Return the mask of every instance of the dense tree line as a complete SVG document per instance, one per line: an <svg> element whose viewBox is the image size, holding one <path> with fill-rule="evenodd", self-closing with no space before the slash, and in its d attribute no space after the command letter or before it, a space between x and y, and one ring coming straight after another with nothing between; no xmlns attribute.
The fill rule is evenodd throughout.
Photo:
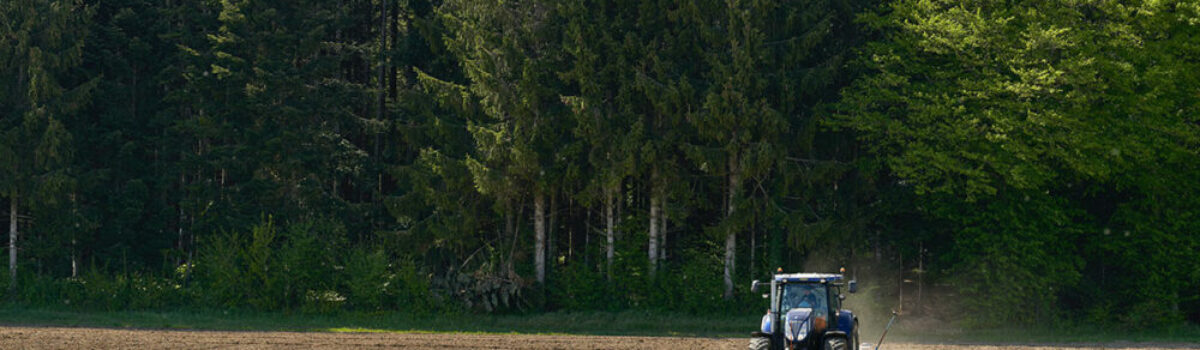
<svg viewBox="0 0 1200 350"><path fill-rule="evenodd" d="M1061 315L1089 322L1140 324L1200 321L1200 84L1200 6L1190 1L690 1L536 1L417 0L263 1L17 0L0 6L0 195L8 206L10 277L5 283L14 302L117 308L180 306L320 310L552 310L648 308L696 312L750 310L760 302L745 287L779 267L789 270L850 268L887 305L907 276L918 275L949 306L975 311L972 322L1027 322ZM928 304L915 312L941 316Z"/></svg>

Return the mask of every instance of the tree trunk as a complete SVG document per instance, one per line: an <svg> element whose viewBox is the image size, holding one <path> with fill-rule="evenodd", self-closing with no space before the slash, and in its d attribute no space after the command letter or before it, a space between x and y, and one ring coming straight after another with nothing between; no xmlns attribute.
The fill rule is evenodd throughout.
<svg viewBox="0 0 1200 350"><path fill-rule="evenodd" d="M725 245L724 270L724 282L725 286L724 295L725 300L732 299L733 295L733 275L735 270L736 250L736 231L731 227L727 235ZM730 156L729 173L728 177L729 185L727 203L727 219L731 218L734 213L736 196L740 181L738 174L737 159L736 155Z"/></svg>
<svg viewBox="0 0 1200 350"><path fill-rule="evenodd" d="M77 229L71 231L70 238L71 249L70 249L71 277L74 278L78 276L78 259L77 255L78 249L77 237L80 217L78 210L77 193L72 193L70 196L70 200L72 204L72 221L74 221Z"/></svg>
<svg viewBox="0 0 1200 350"><path fill-rule="evenodd" d="M378 106L377 117L378 121L383 122L386 108L386 74L387 66L386 62L387 50L387 21L388 15L387 4L387 0L381 1L379 30L379 50L378 93L377 100ZM376 145L378 145L378 135L376 135Z"/></svg>
<svg viewBox="0 0 1200 350"><path fill-rule="evenodd" d="M614 195L615 189L609 189L605 188L605 214L606 226L605 230L606 240L606 274L608 279L611 280L612 276L611 270L614 257L614 228L615 224L614 207L615 206Z"/></svg>
<svg viewBox="0 0 1200 350"><path fill-rule="evenodd" d="M18 229L18 196L14 193L11 197L10 206L10 223L9 227L10 231L9 254L10 285L9 286L10 291L15 290L17 283L17 251Z"/></svg>
<svg viewBox="0 0 1200 350"><path fill-rule="evenodd" d="M623 197L623 190L619 184L614 193L616 206L615 209L615 222L614 231L615 239L620 239L623 237L623 233L619 230L615 230L615 226L621 226L621 223L623 215L623 207L625 199Z"/></svg>
<svg viewBox="0 0 1200 350"><path fill-rule="evenodd" d="M507 228L511 237L510 248L506 263L505 264L506 272L511 277L515 277L516 275L514 267L514 262L517 244L519 240L519 221L523 215L523 211L524 207L523 203L512 204L514 202L510 199L508 200L510 211L509 209L510 214L507 214ZM515 209L515 216L511 214Z"/></svg>
<svg viewBox="0 0 1200 350"><path fill-rule="evenodd" d="M750 240L749 245L749 252L750 258L748 266L749 274L750 278L757 277L755 276L757 262L756 259L757 241L756 243L757 230L758 228L756 223L751 229L749 236Z"/></svg>
<svg viewBox="0 0 1200 350"><path fill-rule="evenodd" d="M667 205L667 198L665 194L660 201L660 216L661 222L659 230L660 230L660 238L659 247L660 245L659 261L664 263L667 258L667 251L668 221L668 217L666 209Z"/></svg>
<svg viewBox="0 0 1200 350"><path fill-rule="evenodd" d="M567 261L573 261L574 235L574 226L570 222L574 214L573 210L575 209L573 203L573 199L568 195L568 206L566 215L568 222L566 225L568 233L568 244Z"/></svg>
<svg viewBox="0 0 1200 350"><path fill-rule="evenodd" d="M655 193L654 185L652 183L651 187L650 202L648 250L649 275L652 279L655 276L658 259L658 252L659 248L658 243L659 208L659 195Z"/></svg>
<svg viewBox="0 0 1200 350"><path fill-rule="evenodd" d="M557 249L558 243L556 242L557 196L556 194L552 194L549 199L548 218L546 256L550 259L550 263L552 267L557 263L557 259L558 253Z"/></svg>
<svg viewBox="0 0 1200 350"><path fill-rule="evenodd" d="M75 239L72 239L71 242L72 249L70 254L71 270L71 277L73 278L78 277L78 267L77 246L76 248L77 243Z"/></svg>
<svg viewBox="0 0 1200 350"><path fill-rule="evenodd" d="M732 231L730 231L727 236L725 244L724 271L724 281L725 285L724 298L730 300L733 296L733 274L735 267L736 239L736 234Z"/></svg>
<svg viewBox="0 0 1200 350"><path fill-rule="evenodd" d="M584 237L583 254L584 264L590 267L590 254L588 254L590 247L590 239L592 228L591 223L592 215L592 211L589 207L585 211L585 224L583 228Z"/></svg>
<svg viewBox="0 0 1200 350"><path fill-rule="evenodd" d="M546 238L545 215L545 200L544 195L540 191L535 194L534 203L534 218L535 240L535 250L534 254L536 277L538 283L544 283L545 279L545 248Z"/></svg>

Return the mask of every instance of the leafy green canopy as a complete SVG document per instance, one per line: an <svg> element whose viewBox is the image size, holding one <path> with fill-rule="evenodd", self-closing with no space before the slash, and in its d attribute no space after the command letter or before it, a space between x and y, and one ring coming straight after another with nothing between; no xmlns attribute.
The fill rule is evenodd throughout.
<svg viewBox="0 0 1200 350"><path fill-rule="evenodd" d="M1075 4L1031 1L1004 6L987 1L900 1L892 3L887 14L863 16L863 21L885 34L885 40L869 44L862 63L873 73L845 91L836 125L852 128L884 155L897 174L912 181L919 192L947 192L971 197L995 194L999 188L1038 189L1073 181L1115 182L1126 186L1151 185L1159 175L1144 176L1182 157L1195 157L1197 144L1196 103L1185 83L1194 78L1193 50L1180 46L1179 39L1195 36L1196 27L1175 9L1176 2L1145 2L1130 7L1113 1L1082 1Z"/></svg>
<svg viewBox="0 0 1200 350"><path fill-rule="evenodd" d="M891 170L917 192L949 195L928 197L961 202L930 214L955 223L953 254L946 257L958 270L978 306L993 307L1029 297L1040 305L1072 293L1060 293L1063 287L1093 288L1097 281L1077 279L1083 270L1109 288L1114 278L1104 279L1104 271L1115 269L1128 274L1116 279L1143 300L1160 300L1163 307L1176 310L1187 283L1177 281L1195 266L1194 239L1177 240L1189 236L1195 204L1186 194L1195 190L1196 161L1200 159L1200 107L1197 103L1197 27L1194 4L1184 1L1010 1L893 1L883 11L860 18L883 38L867 45L860 63L869 73L845 90L831 126L851 129L883 159ZM1137 280L1153 279L1155 288L1133 287ZM1111 305L1119 299L1102 297L1089 302ZM1017 320L1022 313L1001 314L998 319ZM1084 249L1070 249L1069 241L1079 243ZM1124 236L1107 235L1121 229Z"/></svg>

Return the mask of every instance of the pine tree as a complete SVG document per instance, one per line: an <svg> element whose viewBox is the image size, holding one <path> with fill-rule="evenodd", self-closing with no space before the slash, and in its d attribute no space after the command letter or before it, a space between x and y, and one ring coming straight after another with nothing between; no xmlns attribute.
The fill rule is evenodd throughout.
<svg viewBox="0 0 1200 350"><path fill-rule="evenodd" d="M71 178L67 169L71 158L70 135L62 120L70 117L86 104L95 80L80 83L71 73L81 62L82 49L87 33L91 10L78 1L13 1L0 5L0 41L0 78L5 82L0 100L0 115L0 168L2 172L2 190L9 199L9 255L10 289L15 288L17 283L19 211L22 206L28 207L60 197L69 189Z"/></svg>
<svg viewBox="0 0 1200 350"><path fill-rule="evenodd" d="M554 71L562 55L558 46L561 41L556 24L556 8L540 1L506 3L492 3L473 1L450 1L439 10L445 17L450 34L447 40L448 46L457 56L470 83L467 87L483 113L479 120L472 120L468 126L475 140L479 155L466 159L478 189L495 198L501 205L499 212L509 218L505 221L520 220L525 200L532 201L535 242L533 258L536 282L545 281L546 234L546 200L561 185L561 174L555 174L551 166L555 162L554 151L560 144L562 133L569 129L555 87L559 83ZM518 235L513 224L507 224L506 230L512 238L515 250Z"/></svg>
<svg viewBox="0 0 1200 350"><path fill-rule="evenodd" d="M633 25L637 15L635 3L575 1L563 5L562 16L567 21L563 46L572 67L562 74L568 86L567 95L562 97L563 103L571 108L574 121L574 136L587 145L587 168L592 169L586 189L580 196L592 204L599 203L603 218L605 271L607 278L612 279L612 264L615 256L616 202L621 199L622 183L634 173L636 136L632 131L637 104L644 100L637 97L635 71L628 69L630 64L636 60L639 51L636 30Z"/></svg>

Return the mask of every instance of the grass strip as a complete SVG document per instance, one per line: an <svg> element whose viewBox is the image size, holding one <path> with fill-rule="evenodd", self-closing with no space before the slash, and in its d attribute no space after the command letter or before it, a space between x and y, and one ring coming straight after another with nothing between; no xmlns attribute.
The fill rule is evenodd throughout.
<svg viewBox="0 0 1200 350"><path fill-rule="evenodd" d="M429 332L438 333L553 334L714 337L745 337L757 324L759 318L751 316L693 316L634 311L610 312L556 312L525 315L454 314L448 315L419 316L400 313L350 313L318 314L234 311L194 310L164 311L100 311L88 312L9 306L0 308L0 324L11 325L157 329L226 330L233 331L320 331L343 332Z"/></svg>
<svg viewBox="0 0 1200 350"><path fill-rule="evenodd" d="M66 309L36 308L0 305L0 325L239 331L282 331L518 334L641 336L718 337L746 338L758 326L759 316L687 315L637 311L605 312L555 312L520 315L460 314L422 316L393 312L362 313L348 312L325 314L205 310L145 311L81 311ZM1053 327L1031 328L967 329L950 326L918 327L900 322L889 334L885 344L898 342L980 344L1078 344L1151 343L1200 344L1200 325L1195 325L1131 330L1075 324L1066 324ZM879 325L863 324L861 341L873 344L878 341Z"/></svg>

